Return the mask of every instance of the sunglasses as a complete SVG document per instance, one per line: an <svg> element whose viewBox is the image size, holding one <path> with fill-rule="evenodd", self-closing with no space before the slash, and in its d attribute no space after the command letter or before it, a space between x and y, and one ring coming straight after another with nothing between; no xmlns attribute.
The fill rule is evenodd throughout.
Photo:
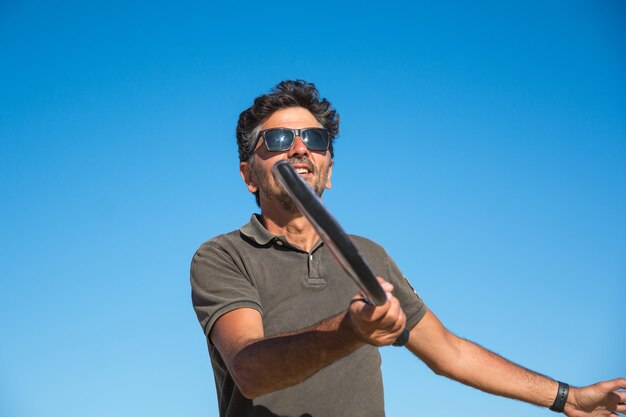
<svg viewBox="0 0 626 417"><path fill-rule="evenodd" d="M299 136L307 148L312 151L325 151L329 149L330 141L330 134L326 129L320 128L305 128L301 129L279 128L272 128L260 132L257 138L257 143L260 138L263 137L267 150L273 152L283 152L289 150L293 145L296 136Z"/></svg>

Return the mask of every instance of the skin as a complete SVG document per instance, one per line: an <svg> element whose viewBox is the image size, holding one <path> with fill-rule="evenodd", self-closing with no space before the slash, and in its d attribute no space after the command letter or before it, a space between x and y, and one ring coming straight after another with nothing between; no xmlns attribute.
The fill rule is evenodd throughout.
<svg viewBox="0 0 626 417"><path fill-rule="evenodd" d="M262 318L257 310L246 308L237 309L221 316L215 324L210 335L243 395L252 398L299 383L326 366L351 353L365 344L383 346L392 344L404 328L406 319L398 301L393 295L393 286L379 278L389 300L384 306L376 307L363 303L357 294L347 306L345 311L308 328L272 337L264 337ZM446 329L430 310L418 324L413 327L406 347L423 361L436 373L493 394L520 400L549 408L554 401L558 386L556 381L521 367L467 340L458 337ZM240 173L249 191L253 193L259 191L263 224L273 235L283 235L292 243L310 252L319 238L309 222L285 200L281 188L271 172L272 165L282 159L290 160L295 167L306 167L311 170L301 175L321 195L324 189L330 189L333 162L328 152L310 152L298 136L291 149L285 152L269 152L260 139L250 162L240 163ZM610 416L626 412L626 379L621 378L580 388L571 387L564 413L570 417ZM304 109L296 107L276 111L262 125L262 129L277 127L300 128L321 126L311 113Z"/></svg>
<svg viewBox="0 0 626 417"><path fill-rule="evenodd" d="M284 199L290 200L274 176L271 169L275 163L281 160L290 160L295 168L304 168L311 169L310 173L302 175L306 182L312 185L320 197L323 190L331 188L332 166L333 162L328 151L321 152L308 150L300 137L296 137L293 146L286 152L271 152L267 150L262 138L258 142L250 162L240 162L240 173L248 189L252 193L259 191L263 225L274 235L285 235L290 242L299 246L309 252L319 238L307 220L291 205L285 204ZM296 107L276 111L261 125L261 130L278 127L299 128L322 127L309 111L302 108Z"/></svg>

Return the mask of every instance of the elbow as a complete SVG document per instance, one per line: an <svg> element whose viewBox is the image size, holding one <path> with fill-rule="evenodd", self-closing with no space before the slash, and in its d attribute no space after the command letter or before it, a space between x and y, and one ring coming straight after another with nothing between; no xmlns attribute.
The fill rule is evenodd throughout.
<svg viewBox="0 0 626 417"><path fill-rule="evenodd" d="M434 374L438 375L439 376L445 376L444 373L441 368L432 366L430 366L430 368Z"/></svg>
<svg viewBox="0 0 626 417"><path fill-rule="evenodd" d="M431 366L430 368L436 375L445 377L450 378L451 376L452 375L443 368L444 367L436 366Z"/></svg>
<svg viewBox="0 0 626 417"><path fill-rule="evenodd" d="M251 383L239 382L235 382L239 390L243 397L247 399L252 400L265 394L269 393L269 391L265 392L265 391L259 389L255 385Z"/></svg>
<svg viewBox="0 0 626 417"><path fill-rule="evenodd" d="M249 383L235 382L238 388L243 397L247 399L252 400L266 394L268 394L273 391L268 389L266 390L260 389L253 384Z"/></svg>
<svg viewBox="0 0 626 417"><path fill-rule="evenodd" d="M246 398L251 400L265 394L271 392L271 389L267 389L266 384L264 384L262 378L251 369L250 369L241 363L245 361L238 362L238 363L231 367L231 373L233 380L241 394Z"/></svg>
<svg viewBox="0 0 626 417"><path fill-rule="evenodd" d="M237 384L239 390L243 397L247 399L252 400L261 395L253 391L252 389L242 387L240 384Z"/></svg>
<svg viewBox="0 0 626 417"><path fill-rule="evenodd" d="M458 362L455 361L450 358L446 360L438 360L440 361L432 360L425 363L431 370L434 374L448 378L454 378L454 371L455 367L459 366Z"/></svg>
<svg viewBox="0 0 626 417"><path fill-rule="evenodd" d="M238 389L242 395L246 398L251 400L263 394L258 390L258 384L254 383L253 379L247 377L245 371L235 366L231 373L233 379Z"/></svg>
<svg viewBox="0 0 626 417"><path fill-rule="evenodd" d="M431 370L433 373L439 376L448 376L444 368L439 364L431 362L432 363L427 363L427 365Z"/></svg>

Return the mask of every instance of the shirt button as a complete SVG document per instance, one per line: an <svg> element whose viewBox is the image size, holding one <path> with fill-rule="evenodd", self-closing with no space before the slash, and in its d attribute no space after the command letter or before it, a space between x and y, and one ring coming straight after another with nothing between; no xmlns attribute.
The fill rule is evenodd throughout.
<svg viewBox="0 0 626 417"><path fill-rule="evenodd" d="M276 243L277 245L282 246L283 244L284 243L280 240L277 240Z"/></svg>

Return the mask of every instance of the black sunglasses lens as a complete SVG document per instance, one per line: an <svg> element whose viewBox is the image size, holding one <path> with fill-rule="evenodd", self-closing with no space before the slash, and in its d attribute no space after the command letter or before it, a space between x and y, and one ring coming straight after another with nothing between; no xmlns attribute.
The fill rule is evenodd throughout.
<svg viewBox="0 0 626 417"><path fill-rule="evenodd" d="M276 128L263 132L263 136L268 150L274 152L282 152L290 149L295 138L295 133L293 130L285 128ZM326 151L329 147L330 138L327 130L320 128L308 128L300 131L302 141L303 141L309 150L316 151Z"/></svg>
<svg viewBox="0 0 626 417"><path fill-rule="evenodd" d="M286 129L273 129L266 131L263 135L264 139L267 145L268 150L275 152L280 151L284 151L290 149L293 142L294 136L293 131Z"/></svg>
<svg viewBox="0 0 626 417"><path fill-rule="evenodd" d="M317 129L313 128L311 129L307 129L302 132L302 139L305 144L309 150L320 151L324 151L328 149L329 145L329 136L328 132L324 129Z"/></svg>

